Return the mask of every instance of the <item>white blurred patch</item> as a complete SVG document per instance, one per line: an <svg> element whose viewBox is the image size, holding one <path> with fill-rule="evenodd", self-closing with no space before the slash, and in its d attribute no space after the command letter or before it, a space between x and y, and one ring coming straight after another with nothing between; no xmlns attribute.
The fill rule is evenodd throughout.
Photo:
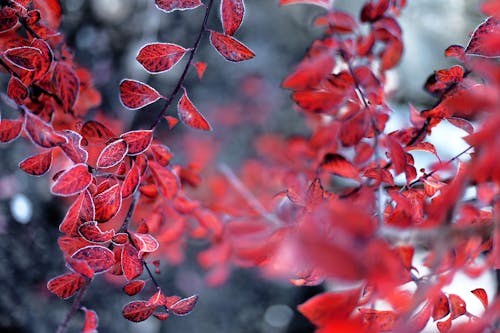
<svg viewBox="0 0 500 333"><path fill-rule="evenodd" d="M31 202L25 195L21 194L17 194L12 197L10 203L10 207L11 213L14 219L21 224L25 224L29 223L32 217L33 211L33 207Z"/></svg>
<svg viewBox="0 0 500 333"><path fill-rule="evenodd" d="M293 314L292 310L289 306L281 304L277 304L271 306L267 308L264 314L264 321L269 325L275 328L283 328L287 326L292 318Z"/></svg>

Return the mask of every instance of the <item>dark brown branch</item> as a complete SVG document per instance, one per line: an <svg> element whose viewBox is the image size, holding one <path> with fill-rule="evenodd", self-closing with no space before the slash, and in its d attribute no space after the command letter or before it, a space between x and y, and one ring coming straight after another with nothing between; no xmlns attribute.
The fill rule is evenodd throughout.
<svg viewBox="0 0 500 333"><path fill-rule="evenodd" d="M130 222L136 207L138 203L140 192L137 188L136 192L135 192L132 197L132 201L130 205L126 216L122 225L118 231L118 233L120 233L127 232Z"/></svg>
<svg viewBox="0 0 500 333"><path fill-rule="evenodd" d="M179 79L175 87L166 99L165 105L164 106L151 126L150 129L153 130L157 127L161 120L165 115L174 98L180 90L184 82L192 62L195 54L198 49L200 43L204 32L207 30L207 24L209 15L213 4L213 0L209 0L206 10L202 25L199 32L196 40L192 49L191 49L189 58Z"/></svg>
<svg viewBox="0 0 500 333"><path fill-rule="evenodd" d="M69 323L70 322L72 318L80 308L81 306L81 302L90 284L91 280L87 278L86 279L86 283L82 286L74 300L71 307L66 316L63 322L58 328L56 333L66 333L68 329Z"/></svg>

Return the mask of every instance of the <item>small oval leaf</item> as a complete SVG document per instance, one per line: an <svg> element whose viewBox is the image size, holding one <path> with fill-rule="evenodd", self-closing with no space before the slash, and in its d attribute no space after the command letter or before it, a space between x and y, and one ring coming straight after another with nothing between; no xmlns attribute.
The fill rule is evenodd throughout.
<svg viewBox="0 0 500 333"><path fill-rule="evenodd" d="M92 182L93 177L89 172L86 164L77 164L72 167L61 174L54 183L51 188L51 192L56 195L63 196L71 196L79 193L85 190Z"/></svg>
<svg viewBox="0 0 500 333"><path fill-rule="evenodd" d="M155 89L144 83L134 80L126 79L121 81L120 86L120 98L124 106L130 109L135 110L151 104L155 102L162 97Z"/></svg>
<svg viewBox="0 0 500 333"><path fill-rule="evenodd" d="M242 43L230 36L214 31L210 31L210 39L211 43L218 52L220 54L227 60L232 62L236 62L243 61L251 59L255 57L255 53Z"/></svg>
<svg viewBox="0 0 500 333"><path fill-rule="evenodd" d="M152 73L161 73L169 70L181 60L188 50L176 44L170 43L154 43L146 45L141 48L136 58L137 61L148 71Z"/></svg>

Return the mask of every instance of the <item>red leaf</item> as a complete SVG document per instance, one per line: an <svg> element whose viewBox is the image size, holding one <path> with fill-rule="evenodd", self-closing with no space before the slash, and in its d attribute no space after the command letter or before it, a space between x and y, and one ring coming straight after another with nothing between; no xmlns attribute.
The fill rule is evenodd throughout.
<svg viewBox="0 0 500 333"><path fill-rule="evenodd" d="M182 299L176 302L170 306L169 305L168 310L174 314L179 316L183 316L188 314L193 311L198 299L198 295L194 295L187 298Z"/></svg>
<svg viewBox="0 0 500 333"><path fill-rule="evenodd" d="M124 106L128 108L133 110L138 109L153 103L162 97L155 89L144 83L134 80L126 79L121 81L120 86L120 98Z"/></svg>
<svg viewBox="0 0 500 333"><path fill-rule="evenodd" d="M82 224L78 227L78 231L81 236L90 242L97 243L105 243L111 241L116 232L112 229L105 232L101 231L96 221L89 221Z"/></svg>
<svg viewBox="0 0 500 333"><path fill-rule="evenodd" d="M436 71L435 76L436 74L436 79L444 83L457 83L463 80L464 72L463 68L458 65L454 65L456 66L453 66L448 69L444 69Z"/></svg>
<svg viewBox="0 0 500 333"><path fill-rule="evenodd" d="M481 302L486 310L487 306L488 308L488 296L486 292L483 288L479 288L471 291Z"/></svg>
<svg viewBox="0 0 500 333"><path fill-rule="evenodd" d="M132 296L138 294L143 289L145 285L145 281L143 280L133 280L135 281L131 281L124 286L123 289L123 290L127 295Z"/></svg>
<svg viewBox="0 0 500 333"><path fill-rule="evenodd" d="M19 68L23 70L32 71L36 69L33 59L41 55L43 53L37 48L26 46L22 46L20 47L16 47L8 49L4 52L5 59L7 59L10 63Z"/></svg>
<svg viewBox="0 0 500 333"><path fill-rule="evenodd" d="M161 320L162 321L167 319L170 315L169 313L154 313L153 316L159 320Z"/></svg>
<svg viewBox="0 0 500 333"><path fill-rule="evenodd" d="M43 175L50 169L52 161L52 149L43 153L36 155L30 157L20 162L19 167L24 171L29 174L37 176Z"/></svg>
<svg viewBox="0 0 500 333"><path fill-rule="evenodd" d="M355 179L359 178L359 173L352 163L348 161L342 156L338 154L329 153L324 156L323 160L319 166L324 170L343 177Z"/></svg>
<svg viewBox="0 0 500 333"><path fill-rule="evenodd" d="M39 56L37 56L33 59L35 67L35 73L33 73L32 81L35 81L40 79L48 72L51 67L54 57L52 50L48 43L42 39L34 38L31 43L31 46L38 49L43 53Z"/></svg>
<svg viewBox="0 0 500 333"><path fill-rule="evenodd" d="M62 236L58 238L58 245L61 250L64 254L64 255L69 257L79 249L86 246L91 245L91 244L87 242L87 241L80 237L79 237Z"/></svg>
<svg viewBox="0 0 500 333"><path fill-rule="evenodd" d="M165 305L166 301L167 301L167 297L163 294L162 290L158 287L156 292L151 296L147 302L148 305L152 305L159 306Z"/></svg>
<svg viewBox="0 0 500 333"><path fill-rule="evenodd" d="M329 26L328 33L351 33L358 29L358 25L356 21L351 14L344 12L335 10L325 15L317 17L314 21L315 26Z"/></svg>
<svg viewBox="0 0 500 333"><path fill-rule="evenodd" d="M211 43L216 50L228 61L236 62L248 60L255 57L255 53L243 44L234 38L228 35L222 34L212 30L210 32L210 39Z"/></svg>
<svg viewBox="0 0 500 333"><path fill-rule="evenodd" d="M321 51L320 53L313 56L309 56L303 60L302 60L293 73L288 76L282 83L282 87L286 89L299 90L306 90L317 85L331 73L335 64L333 57L328 51Z"/></svg>
<svg viewBox="0 0 500 333"><path fill-rule="evenodd" d="M132 301L124 306L122 311L122 315L127 319L133 322L139 322L143 321L147 319L152 315L155 310L156 306L148 306L146 301Z"/></svg>
<svg viewBox="0 0 500 333"><path fill-rule="evenodd" d="M81 309L85 312L85 316L83 328L81 333L97 333L98 321L98 317L95 311L82 307Z"/></svg>
<svg viewBox="0 0 500 333"><path fill-rule="evenodd" d="M14 76L12 76L8 83L7 92L8 97L12 99L15 103L19 105L23 105L25 100L28 95L28 91L26 87L21 80Z"/></svg>
<svg viewBox="0 0 500 333"><path fill-rule="evenodd" d="M77 99L80 87L80 81L73 68L67 64L62 62L58 62L55 67L54 72L55 84L58 91L58 94L62 102L65 111L70 111L75 104Z"/></svg>
<svg viewBox="0 0 500 333"><path fill-rule="evenodd" d="M81 275L77 273L70 273L55 277L48 281L47 286L48 290L62 299L67 299L74 295L85 283L85 279Z"/></svg>
<svg viewBox="0 0 500 333"><path fill-rule="evenodd" d="M392 186L394 186L395 185L394 180L392 175L388 170L381 168L369 168L364 172L363 176L366 177L376 180L376 183L379 184L380 182L384 182Z"/></svg>
<svg viewBox="0 0 500 333"><path fill-rule="evenodd" d="M77 164L70 168L66 170L58 177L54 183L51 188L51 192L55 195L64 196L71 196L79 193L85 190L92 182L93 176L89 173L87 164Z"/></svg>
<svg viewBox="0 0 500 333"><path fill-rule="evenodd" d="M127 175L123 183L122 182L122 187L121 192L122 198L125 198L133 194L137 189L139 185L140 179L140 171L138 166L134 163L127 174Z"/></svg>
<svg viewBox="0 0 500 333"><path fill-rule="evenodd" d="M114 243L117 245L123 245L128 243L129 237L127 233L118 233L113 236L112 241Z"/></svg>
<svg viewBox="0 0 500 333"><path fill-rule="evenodd" d="M451 311L451 315L452 319L454 319L465 314L467 312L466 309L466 304L464 300L459 296L455 294L450 294L449 297Z"/></svg>
<svg viewBox="0 0 500 333"><path fill-rule="evenodd" d="M0 11L0 32L4 32L11 29L15 27L18 22L18 18L15 10L9 7L3 7Z"/></svg>
<svg viewBox="0 0 500 333"><path fill-rule="evenodd" d="M126 155L128 151L128 146L125 140L121 139L113 142L107 145L101 152L98 158L96 166L98 168L108 168L113 167L122 162Z"/></svg>
<svg viewBox="0 0 500 333"><path fill-rule="evenodd" d="M330 292L317 295L311 298L304 303L298 306L298 311L312 322L315 326L324 326L330 321L336 319L345 319L349 317L357 305L360 295L360 289L354 289L338 292Z"/></svg>
<svg viewBox="0 0 500 333"><path fill-rule="evenodd" d="M440 333L443 333L448 332L451 327L452 320L451 316L447 319L445 320L437 323L437 327Z"/></svg>
<svg viewBox="0 0 500 333"><path fill-rule="evenodd" d="M237 31L241 24L244 18L245 10L245 5L243 0L222 0L220 7L220 14L224 31L228 35L233 35Z"/></svg>
<svg viewBox="0 0 500 333"><path fill-rule="evenodd" d="M452 117L448 117L450 118L445 119L449 122L454 126L458 128L463 130L469 134L473 134L474 132L474 128L472 124L468 121L464 119L460 118Z"/></svg>
<svg viewBox="0 0 500 333"><path fill-rule="evenodd" d="M68 267L75 272L76 272L88 278L88 279L92 279L95 275L94 271L85 260L76 259L71 257L69 257L65 258ZM80 249L76 249L75 254L78 250Z"/></svg>
<svg viewBox="0 0 500 333"><path fill-rule="evenodd" d="M446 57L454 57L462 61L464 59L465 53L465 49L463 46L457 45L451 45L446 49L444 53Z"/></svg>
<svg viewBox="0 0 500 333"><path fill-rule="evenodd" d="M207 67L207 64L204 62L195 62L197 63L193 63L193 65L195 68L197 72L197 74L200 80L201 80L204 74ZM170 128L172 128L171 126Z"/></svg>
<svg viewBox="0 0 500 333"><path fill-rule="evenodd" d="M58 146L62 144L66 143L66 139L62 136L56 133L52 127L37 116L30 113L31 112L25 112L25 129L28 135L32 140L36 144L42 147L47 148Z"/></svg>
<svg viewBox="0 0 500 333"><path fill-rule="evenodd" d="M389 150L392 163L393 163L396 174L399 174L404 171L407 164L406 155L405 151L404 151L399 142L389 136L385 136L385 143Z"/></svg>
<svg viewBox="0 0 500 333"><path fill-rule="evenodd" d="M148 149L152 142L153 138L153 130L137 130L135 131L130 131L123 134L119 137L125 140L128 146L128 155L137 155L142 153Z"/></svg>
<svg viewBox="0 0 500 333"><path fill-rule="evenodd" d="M279 0L279 5L301 4L310 4L315 5L326 8L327 9L331 8L332 4L332 0Z"/></svg>
<svg viewBox="0 0 500 333"><path fill-rule="evenodd" d="M154 252L158 249L159 245L158 241L151 235L146 233L145 234L129 232L133 240L135 245L139 250L139 257L142 257L143 252L144 253L149 253Z"/></svg>
<svg viewBox="0 0 500 333"><path fill-rule="evenodd" d="M500 1L496 0L490 0L482 2L481 7L481 11L485 14L489 16L494 16L498 19L500 19Z"/></svg>
<svg viewBox="0 0 500 333"><path fill-rule="evenodd" d="M347 97L343 92L323 91L300 91L292 93L292 98L300 107L306 111L314 113L324 113L333 114L337 113L339 107L343 104Z"/></svg>
<svg viewBox="0 0 500 333"><path fill-rule="evenodd" d="M81 135L89 142L97 140L102 141L106 141L116 135L104 125L97 121L91 120L85 123L80 131Z"/></svg>
<svg viewBox="0 0 500 333"><path fill-rule="evenodd" d="M412 264L414 254L415 250L413 246L407 245L401 245L397 247L396 246L395 250L401 259L405 268L409 270L413 267Z"/></svg>
<svg viewBox="0 0 500 333"><path fill-rule="evenodd" d="M94 220L95 216L95 211L93 201L91 196L88 191L83 191L78 197L68 210L62 222L59 227L60 231L70 236L78 236L78 228L83 222L90 221Z"/></svg>
<svg viewBox="0 0 500 333"><path fill-rule="evenodd" d="M180 182L178 176L169 168L162 167L162 166L155 162L151 161L149 165L151 173L158 188L165 198L169 200L173 199L177 194L180 189Z"/></svg>
<svg viewBox="0 0 500 333"><path fill-rule="evenodd" d="M2 119L1 121L0 119L0 142L5 143L7 143L15 139L20 135L23 123L23 121L21 120Z"/></svg>
<svg viewBox="0 0 500 333"><path fill-rule="evenodd" d="M361 21L364 22L372 22L376 21L382 16L383 16L389 7L390 1L388 0L380 0L376 1L371 1L366 3L363 7L361 13Z"/></svg>
<svg viewBox="0 0 500 333"><path fill-rule="evenodd" d="M128 280L132 280L136 278L142 274L143 270L143 263L141 259L139 259L139 254L137 250L133 245L129 244L125 244L122 249L121 262L123 273Z"/></svg>
<svg viewBox="0 0 500 333"><path fill-rule="evenodd" d="M151 43L153 44L148 44L142 47L135 59L150 73L158 73L168 71L181 60L184 55L188 50L176 44L168 43Z"/></svg>
<svg viewBox="0 0 500 333"><path fill-rule="evenodd" d="M109 220L116 215L120 208L122 203L121 190L119 184L115 184L108 189L100 193L94 197L95 213L95 220L98 222L105 222Z"/></svg>
<svg viewBox="0 0 500 333"><path fill-rule="evenodd" d="M401 58L403 53L403 43L400 39L392 38L387 44L385 48L381 54L381 71L385 71L392 68L397 65Z"/></svg>
<svg viewBox="0 0 500 333"><path fill-rule="evenodd" d="M464 53L471 55L475 55L487 57L500 57L500 21L494 17L489 17L488 19L476 28L466 49Z"/></svg>
<svg viewBox="0 0 500 333"><path fill-rule="evenodd" d="M88 246L81 249L74 253L71 258L82 261L86 262L91 269L96 273L101 273L106 271L110 269L114 264L114 255L112 251L105 247L96 245L94 246Z"/></svg>
<svg viewBox="0 0 500 333"><path fill-rule="evenodd" d="M209 123L197 109L189 98L185 89L184 90L183 94L178 103L177 109L179 118L184 124L190 127L202 130L210 131L212 129Z"/></svg>
<svg viewBox="0 0 500 333"><path fill-rule="evenodd" d="M433 320L439 320L443 318L450 313L450 307L448 298L445 294L441 293L440 293L439 297L434 301L432 316Z"/></svg>
<svg viewBox="0 0 500 333"><path fill-rule="evenodd" d="M60 145L60 147L66 155L69 158L75 163L86 163L88 159L88 152L82 148L82 141L83 137L78 133L71 130L65 130L61 132L67 138L67 143Z"/></svg>
<svg viewBox="0 0 500 333"><path fill-rule="evenodd" d="M167 166L172 158L173 157L173 153L171 152L170 148L162 144L152 144L150 148L154 158L159 164L163 166Z"/></svg>
<svg viewBox="0 0 500 333"><path fill-rule="evenodd" d="M54 30L58 30L61 20L62 14L62 10L60 4L58 0L33 0L34 7L41 11L42 20L50 29Z"/></svg>
<svg viewBox="0 0 500 333"><path fill-rule="evenodd" d="M202 4L200 0L155 0L155 5L156 3L157 8L167 13L177 10L184 10L193 9L198 7L202 5Z"/></svg>
<svg viewBox="0 0 500 333"><path fill-rule="evenodd" d="M305 200L305 204L308 211L312 211L312 209L323 202L324 194L324 190L321 184L321 182L319 178L315 178L315 179L310 185L307 190Z"/></svg>
<svg viewBox="0 0 500 333"><path fill-rule="evenodd" d="M363 323L368 326L369 330L375 332L387 332L392 331L397 318L395 311L386 311L364 308L363 308L358 310L362 313L361 314Z"/></svg>

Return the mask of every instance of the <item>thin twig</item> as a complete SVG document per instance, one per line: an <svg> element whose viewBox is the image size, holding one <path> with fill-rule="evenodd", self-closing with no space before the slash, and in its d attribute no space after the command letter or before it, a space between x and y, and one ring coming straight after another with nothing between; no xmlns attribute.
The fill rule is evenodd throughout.
<svg viewBox="0 0 500 333"><path fill-rule="evenodd" d="M213 0L209 0L206 10L202 25L199 32L196 40L192 49L191 49L189 58L179 79L175 87L166 99L165 105L164 106L151 126L150 129L153 130L155 129L165 115L174 98L180 90L184 82L190 67L200 43L204 32L207 30L207 24L209 15L213 4Z"/></svg>
<svg viewBox="0 0 500 333"><path fill-rule="evenodd" d="M269 213L266 209L250 191L245 186L228 166L224 164L219 165L219 169L237 192L245 199L252 209L256 211L257 213L270 222L275 226L280 226L284 223L277 217L273 214Z"/></svg>
<svg viewBox="0 0 500 333"><path fill-rule="evenodd" d="M430 177L435 173L441 169L439 168L435 168L430 172L421 177L420 177L409 184L404 186L400 191L400 192L404 190L412 187L418 183L423 181ZM473 148L473 146L470 146L454 156L445 163L446 165L451 163Z"/></svg>
<svg viewBox="0 0 500 333"><path fill-rule="evenodd" d="M140 192L139 190L136 190L134 194L132 196L132 201L130 205L126 216L118 232L119 233L127 232L128 228L130 222L136 207L138 203Z"/></svg>
<svg viewBox="0 0 500 333"><path fill-rule="evenodd" d="M344 52L341 52L341 56L346 64L354 82L356 90L364 106L363 110L369 110L369 105L368 100L361 88L361 85L352 67L351 63ZM371 122L372 127L375 133L374 138L374 156L377 167L377 170L379 179L382 179L381 172L382 168L380 160L381 160L380 148L379 146L380 142L379 137L381 133L376 124L375 119L376 118L372 117ZM376 197L377 205L376 213L379 226L383 226L383 217L384 205L382 201L383 191L380 180L377 185Z"/></svg>
<svg viewBox="0 0 500 333"><path fill-rule="evenodd" d="M81 302L90 284L90 279L86 278L86 282L80 289L72 304L72 305L65 318L63 322L58 328L56 333L66 333L68 329L69 325L70 322L72 318L80 308L81 306Z"/></svg>
<svg viewBox="0 0 500 333"><path fill-rule="evenodd" d="M143 264L151 280L157 289L161 289L161 287L160 285L155 278L152 273L147 263L143 259Z"/></svg>

